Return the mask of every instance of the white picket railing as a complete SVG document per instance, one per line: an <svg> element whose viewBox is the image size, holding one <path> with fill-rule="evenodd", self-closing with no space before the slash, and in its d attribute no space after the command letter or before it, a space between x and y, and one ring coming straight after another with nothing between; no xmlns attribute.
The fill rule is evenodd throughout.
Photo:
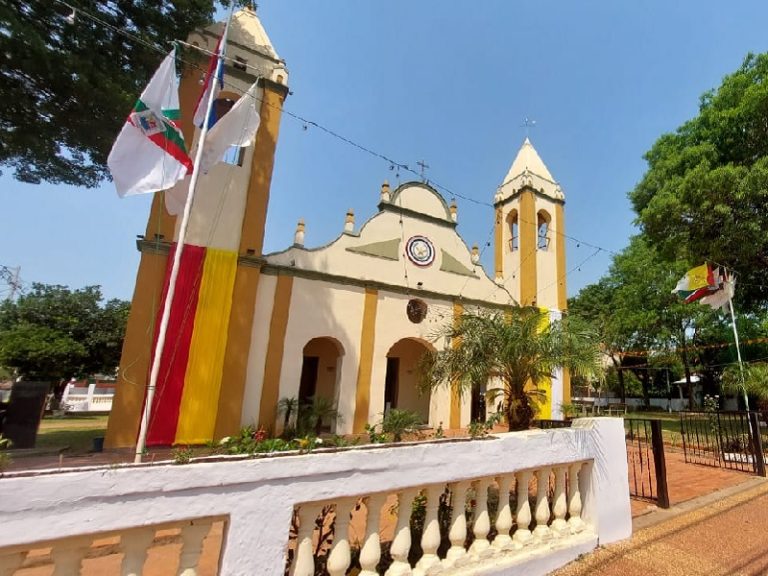
<svg viewBox="0 0 768 576"><path fill-rule="evenodd" d="M181 466L161 464L8 475L0 480L0 492L15 495L0 501L0 576L13 574L30 550L49 547L55 574L81 574L92 540L108 535L118 539L126 560L120 574L139 574L158 526L179 525L183 541L177 574L199 575L200 545L215 518L227 525L221 534L220 574L276 575L311 576L321 563L332 576L344 574L355 558L365 575L490 574L544 574L601 544L628 537L631 533L624 432L621 419L578 419L573 428L508 434L477 441L443 441L262 458L196 462ZM420 537L410 533L412 511L419 517Z"/></svg>

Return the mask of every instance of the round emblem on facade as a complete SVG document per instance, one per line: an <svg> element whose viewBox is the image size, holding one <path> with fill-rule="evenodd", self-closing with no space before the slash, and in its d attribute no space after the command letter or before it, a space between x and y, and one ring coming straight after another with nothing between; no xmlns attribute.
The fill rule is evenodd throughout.
<svg viewBox="0 0 768 576"><path fill-rule="evenodd" d="M411 299L407 304L406 312L409 320L413 323L421 323L426 317L428 310L428 306L423 300L417 299Z"/></svg>
<svg viewBox="0 0 768 576"><path fill-rule="evenodd" d="M406 247L406 253L409 259L417 266L426 267L431 265L435 258L435 250L433 245L429 239L423 236L412 236L407 242Z"/></svg>

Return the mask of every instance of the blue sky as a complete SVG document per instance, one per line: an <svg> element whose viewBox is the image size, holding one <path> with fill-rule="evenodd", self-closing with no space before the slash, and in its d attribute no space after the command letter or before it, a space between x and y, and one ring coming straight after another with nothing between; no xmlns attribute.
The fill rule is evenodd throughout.
<svg viewBox="0 0 768 576"><path fill-rule="evenodd" d="M530 139L566 194L566 231L572 238L618 252L633 232L633 214L626 196L646 170L642 156L659 136L697 114L699 96L740 65L746 53L768 51L768 3L750 0L727 5L720 1L571 2L546 0L537 2L428 0L344 1L261 0L258 11L278 53L287 61L292 91L285 108L411 167L422 158L430 165L427 176L458 194L490 203L525 136L524 118L536 120ZM109 182L96 189L18 184L5 171L0 180L0 265L21 266L22 280L80 286L99 283L108 297L131 298L138 260L134 235L144 232L150 197L118 199ZM346 209L354 208L358 225L375 213L381 181L398 182L388 164L285 115L281 128L266 230L265 251L281 250L292 242L296 221L302 216L307 222L306 246L318 246L331 240L342 231ZM568 289L571 295L606 272L611 256L573 240L567 246ZM459 230L469 245L488 241L492 228L492 209L459 199ZM492 247L482 255L488 271L492 263ZM401 170L400 181L412 179Z"/></svg>

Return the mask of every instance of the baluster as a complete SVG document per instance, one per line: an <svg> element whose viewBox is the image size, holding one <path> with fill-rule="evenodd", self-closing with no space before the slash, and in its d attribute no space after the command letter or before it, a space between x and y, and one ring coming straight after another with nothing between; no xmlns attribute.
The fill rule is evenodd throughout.
<svg viewBox="0 0 768 576"><path fill-rule="evenodd" d="M121 566L121 576L141 576L144 564L146 560L148 551L154 540L155 532L154 528L141 528L128 531L121 535L121 546L124 554Z"/></svg>
<svg viewBox="0 0 768 576"><path fill-rule="evenodd" d="M360 552L360 561L361 569L360 576L378 576L376 568L381 556L379 529L381 510L387 497L386 493L379 493L366 498L367 517L366 522L366 537Z"/></svg>
<svg viewBox="0 0 768 576"><path fill-rule="evenodd" d="M444 485L440 484L438 485L430 485L426 490L426 496L427 498L423 533L421 539L421 543L423 554L417 563L415 573L422 574L433 574L437 572L440 566L440 560L437 554L437 550L440 544L441 538L438 519L438 513L440 497L444 491Z"/></svg>
<svg viewBox="0 0 768 576"><path fill-rule="evenodd" d="M490 530L490 518L488 508L488 490L491 480L489 479L481 479L475 482L476 500L475 516L473 526L473 531L475 538L470 548L469 553L474 556L481 558L490 557L494 552L490 547L490 542L486 539Z"/></svg>
<svg viewBox="0 0 768 576"><path fill-rule="evenodd" d="M465 543L467 534L466 511L466 499L470 484L468 481L461 481L450 485L451 493L452 510L451 523L449 533L449 538L452 545L448 551L444 562L446 566L460 566L466 562L466 554Z"/></svg>
<svg viewBox="0 0 768 576"><path fill-rule="evenodd" d="M182 528L181 535L183 545L181 551L178 572L178 576L196 576L200 556L202 551L203 541L209 532L212 524L209 520L196 520L191 522Z"/></svg>
<svg viewBox="0 0 768 576"><path fill-rule="evenodd" d="M80 574L81 562L92 541L92 537L82 537L68 540L54 546L51 552L54 568L52 576L70 576L74 574Z"/></svg>
<svg viewBox="0 0 768 576"><path fill-rule="evenodd" d="M569 483L568 506L569 519L568 524L572 533L578 533L584 529L585 524L581 518L582 504L579 482L579 473L583 463L574 463L569 468Z"/></svg>
<svg viewBox="0 0 768 576"><path fill-rule="evenodd" d="M386 571L385 576L408 576L412 574L411 566L408 561L408 556L411 545L410 519L411 515L413 501L418 493L418 489L408 489L397 494L398 502L398 513L397 522L393 539L391 544L390 551L393 561L388 570Z"/></svg>
<svg viewBox="0 0 768 576"><path fill-rule="evenodd" d="M568 532L568 526L565 517L568 509L566 501L566 493L565 491L567 466L559 466L554 469L555 475L555 484L553 508L554 518L551 528L555 535L563 535Z"/></svg>
<svg viewBox="0 0 768 576"><path fill-rule="evenodd" d="M529 487L532 471L523 471L516 474L516 520L517 528L513 537L513 541L517 543L517 547L521 547L527 545L532 539L530 528L532 518L531 513L529 499Z"/></svg>
<svg viewBox="0 0 768 576"><path fill-rule="evenodd" d="M312 541L313 534L317 517L323 506L316 504L305 504L298 508L298 521L299 523L296 542L297 542L295 554L290 576L313 576L315 571Z"/></svg>
<svg viewBox="0 0 768 576"><path fill-rule="evenodd" d="M537 487L537 495L535 511L536 526L533 533L534 537L540 540L547 540L552 537L548 524L550 516L550 509L548 495L550 467L544 467L536 471Z"/></svg>
<svg viewBox="0 0 768 576"><path fill-rule="evenodd" d="M331 576L344 576L351 562L351 549L349 541L349 527L351 519L351 512L357 501L355 498L345 498L337 501L335 508L334 530L332 547L327 560L327 570Z"/></svg>
<svg viewBox="0 0 768 576"><path fill-rule="evenodd" d="M4 555L0 555L0 576L12 576L23 563L28 552L27 551L23 551Z"/></svg>
<svg viewBox="0 0 768 576"><path fill-rule="evenodd" d="M499 492L497 516L495 526L497 531L497 535L493 542L494 548L501 550L509 549L512 544L512 539L510 535L510 531L513 524L512 514L510 504L510 490L513 479L513 475L501 475L496 480Z"/></svg>

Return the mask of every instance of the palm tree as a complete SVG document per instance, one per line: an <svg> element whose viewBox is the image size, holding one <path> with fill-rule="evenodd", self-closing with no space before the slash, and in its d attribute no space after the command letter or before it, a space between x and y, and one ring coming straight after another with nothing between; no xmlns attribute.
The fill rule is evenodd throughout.
<svg viewBox="0 0 768 576"><path fill-rule="evenodd" d="M502 386L489 389L488 396L490 400L500 399L510 431L528 429L536 408L546 393L539 387L559 367L567 368L573 375L591 379L602 377L602 367L598 336L579 318L565 317L561 320L550 322L548 313L532 307L514 307L501 311L483 311L463 314L455 323L440 330L437 336L448 337L456 344L443 350L429 353L423 358L420 368L423 386L431 388L447 385L462 393L471 390L473 385L498 380Z"/></svg>
<svg viewBox="0 0 768 576"><path fill-rule="evenodd" d="M313 431L316 436L320 436L324 424L329 423L334 420L339 421L341 417L335 403L330 399L320 396L315 396L310 398L310 402L300 407L299 414L299 418L308 429Z"/></svg>
<svg viewBox="0 0 768 576"><path fill-rule="evenodd" d="M279 414L283 414L284 418L283 425L283 432L287 431L289 428L292 416L298 413L299 407L299 403L297 397L284 397L279 400L277 407Z"/></svg>
<svg viewBox="0 0 768 576"><path fill-rule="evenodd" d="M764 406L768 397L768 364L764 363L743 364L743 374L737 363L726 368L722 375L722 380L723 390L726 392L743 394L746 402L747 396L753 396L757 398L760 404Z"/></svg>
<svg viewBox="0 0 768 576"><path fill-rule="evenodd" d="M404 434L414 431L421 422L421 417L416 413L412 411L393 408L386 412L381 423L382 433L388 434L392 434L392 442L401 442Z"/></svg>

